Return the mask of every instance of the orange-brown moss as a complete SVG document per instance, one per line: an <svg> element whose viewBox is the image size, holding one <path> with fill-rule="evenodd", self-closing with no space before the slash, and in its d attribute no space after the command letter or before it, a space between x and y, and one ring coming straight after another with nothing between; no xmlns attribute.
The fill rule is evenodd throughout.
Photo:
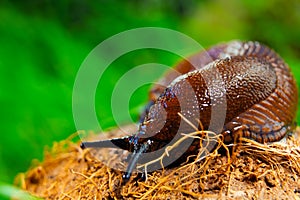
<svg viewBox="0 0 300 200"><path fill-rule="evenodd" d="M186 164L170 169L159 170L148 174L147 181L143 182L132 181L121 187L121 181L122 173L106 166L102 162L95 158L95 154L90 152L100 150L90 149L82 150L77 143L72 142L68 139L54 144L53 148L45 153L45 158L43 162L39 163L35 163L33 167L25 173L20 175L16 179L16 183L22 188L37 196L49 199L100 199L104 198L109 199L151 199L188 199L192 198L199 199L293 199L300 199L300 138L293 137L285 143L261 144L243 138L243 143L239 144L233 153L228 154L227 148L223 148L223 153L215 151L209 155L206 159ZM111 151L105 150L101 150L103 155L112 162L116 159ZM119 134L119 130L114 130L104 136L108 137L114 136ZM300 133L300 129L297 129L296 135Z"/></svg>

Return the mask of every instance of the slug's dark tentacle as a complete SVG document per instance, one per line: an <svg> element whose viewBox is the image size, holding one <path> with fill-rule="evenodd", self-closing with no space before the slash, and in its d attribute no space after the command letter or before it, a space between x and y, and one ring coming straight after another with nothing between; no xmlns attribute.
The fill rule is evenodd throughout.
<svg viewBox="0 0 300 200"><path fill-rule="evenodd" d="M129 181L130 178L133 171L136 167L140 157L142 156L142 154L146 152L149 148L150 144L150 140L148 140L148 141L140 145L138 149L134 151L128 163L128 165L126 171L123 175L123 184L124 184Z"/></svg>
<svg viewBox="0 0 300 200"><path fill-rule="evenodd" d="M104 140L92 142L82 142L80 146L82 149L89 148L121 148L121 149L130 151L131 147L130 138L132 136L127 136L120 138L116 138L108 140Z"/></svg>

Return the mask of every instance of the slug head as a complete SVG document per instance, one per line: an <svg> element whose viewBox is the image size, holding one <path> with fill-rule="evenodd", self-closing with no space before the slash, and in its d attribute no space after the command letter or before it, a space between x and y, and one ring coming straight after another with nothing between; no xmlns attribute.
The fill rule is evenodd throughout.
<svg viewBox="0 0 300 200"><path fill-rule="evenodd" d="M89 148L119 148L125 150L126 150L132 153L128 159L129 159L128 164L126 171L123 175L123 184L125 184L130 178L132 173L136 168L137 164L140 159L141 155L149 150L149 148L153 142L151 140L147 140L147 142L141 143L138 139L137 134L133 136L128 136L120 138L116 138L108 140L103 140L92 142L83 142L79 145L82 149ZM140 177L143 178L143 175Z"/></svg>

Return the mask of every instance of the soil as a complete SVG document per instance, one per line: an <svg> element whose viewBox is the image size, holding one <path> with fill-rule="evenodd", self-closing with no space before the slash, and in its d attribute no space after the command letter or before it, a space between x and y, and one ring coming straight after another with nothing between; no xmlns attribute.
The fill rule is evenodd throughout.
<svg viewBox="0 0 300 200"><path fill-rule="evenodd" d="M282 142L278 142L270 144L261 144L251 140L243 139L238 145L224 145L221 141L218 148L204 159L182 164L176 167L163 169L148 173L146 182L134 178L122 186L122 172L115 168L125 168L124 159L127 155L119 156L113 149L81 149L79 143L73 142L74 135L66 140L55 143L52 148L45 150L44 162L34 161L31 168L27 172L20 174L16 177L16 184L23 189L36 196L48 199L300 199L300 128L297 128L296 133ZM122 130L113 130L99 136L103 139L115 137L124 134ZM115 167L109 167L105 164Z"/></svg>

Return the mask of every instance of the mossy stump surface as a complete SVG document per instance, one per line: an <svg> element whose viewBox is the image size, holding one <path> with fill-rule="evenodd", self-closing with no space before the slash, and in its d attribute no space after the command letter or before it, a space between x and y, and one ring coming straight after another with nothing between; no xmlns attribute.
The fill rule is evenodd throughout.
<svg viewBox="0 0 300 200"><path fill-rule="evenodd" d="M99 150L91 149L82 150L78 144L68 139L54 144L50 150L46 150L43 162L34 162L32 168L25 173L19 175L16 179L16 184L33 195L47 199L300 199L300 127L295 134L284 143L260 144L250 140L245 140L233 150L223 147L223 151L214 151L204 160L181 165L170 169L158 170L152 173L148 173L147 180L143 182L133 180L121 187L122 172L108 167L99 160L92 151L98 151L101 156L112 164L116 158L114 151L106 149ZM120 136L121 130L114 130L100 136L108 138ZM119 166L123 163L114 163Z"/></svg>

